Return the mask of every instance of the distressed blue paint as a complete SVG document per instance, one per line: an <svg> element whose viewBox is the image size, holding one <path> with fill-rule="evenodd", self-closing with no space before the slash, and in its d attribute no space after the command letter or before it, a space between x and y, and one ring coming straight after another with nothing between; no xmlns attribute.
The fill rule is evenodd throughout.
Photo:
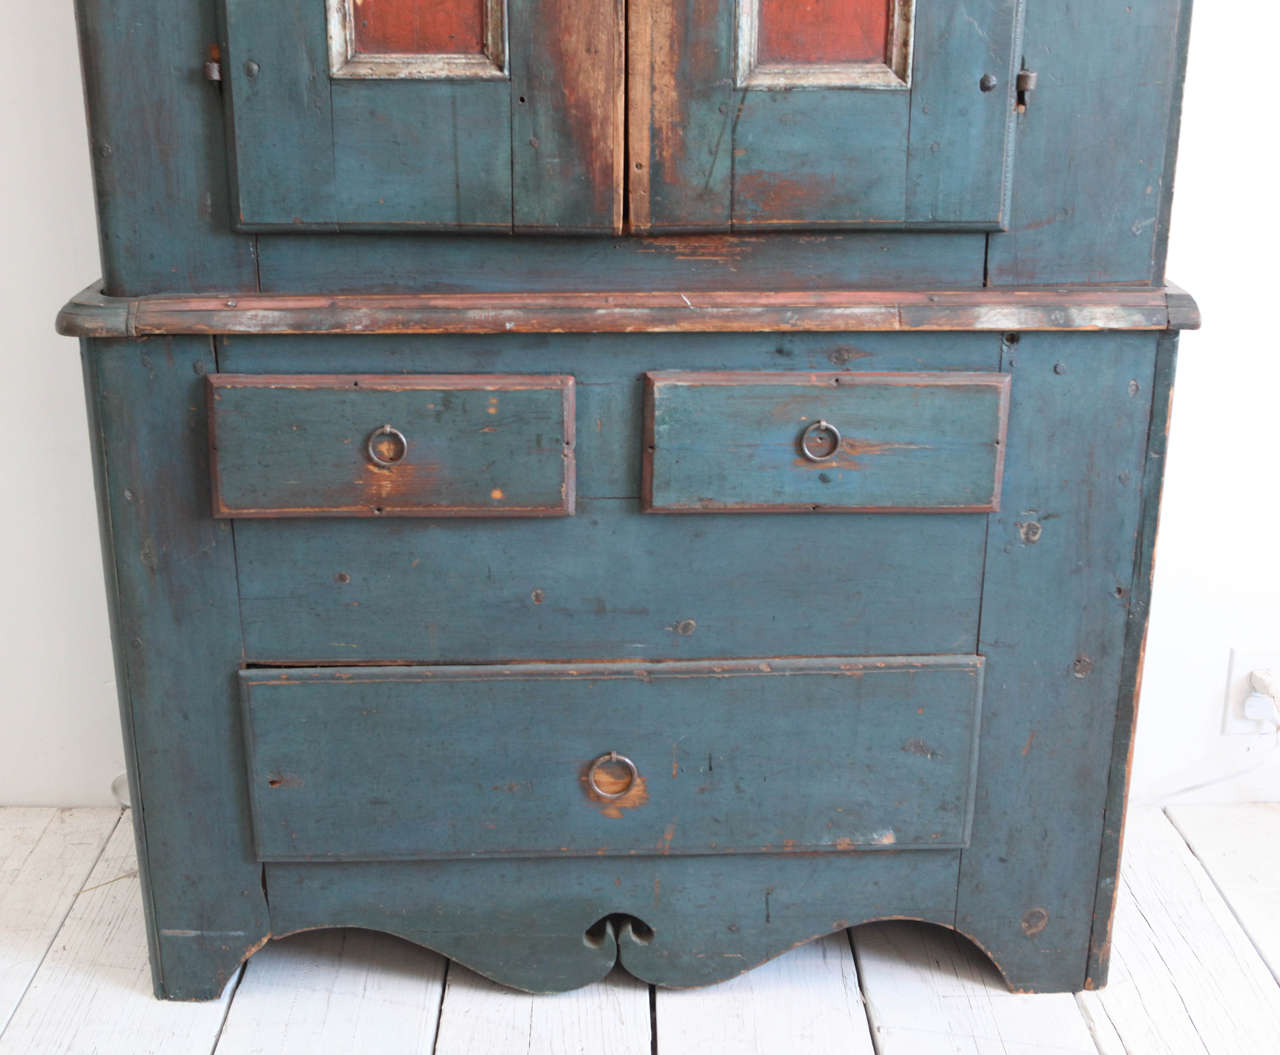
<svg viewBox="0 0 1280 1055"><path fill-rule="evenodd" d="M979 516L805 516L697 518L643 516L636 499L580 501L574 518L537 520L237 521L236 532L247 655L255 662L472 662L551 659L708 657L973 652L986 525Z"/></svg>
<svg viewBox="0 0 1280 1055"><path fill-rule="evenodd" d="M568 514L574 507L572 378L496 375L458 380L427 374L405 379L360 375L258 377L221 374L211 377L209 391L213 461L214 513L220 516L519 516ZM376 449L380 439L393 444L384 457Z"/></svg>
<svg viewBox="0 0 1280 1055"><path fill-rule="evenodd" d="M312 669L242 673L257 851L263 860L582 856L956 848L966 843L983 662L979 657L868 658L618 664ZM611 800L590 789L591 761L614 750L638 767L633 783L620 773Z"/></svg>
<svg viewBox="0 0 1280 1055"><path fill-rule="evenodd" d="M668 986L701 986L733 977L804 942L852 924L899 915L950 925L958 861L957 851L924 852L570 859L267 865L273 932L280 934L338 922L390 932L431 947L502 983L535 992L553 992L587 984L605 976L617 961L639 977ZM626 920L612 932L585 932L605 916L617 913L646 925L639 938Z"/></svg>
<svg viewBox="0 0 1280 1055"><path fill-rule="evenodd" d="M998 508L1009 379L998 375L922 373L868 374L815 373L807 376L745 372L717 375L695 371L649 374L649 486L645 507L655 512L844 511L986 512Z"/></svg>
<svg viewBox="0 0 1280 1055"><path fill-rule="evenodd" d="M615 964L665 986L713 982L845 924L900 914L956 926L987 948L1015 987L1059 991L1104 978L1175 336L1100 333L1010 339L1002 366L1013 382L1000 513L643 516L644 378L651 371L999 371L1000 342L990 335L808 334L153 339L87 342L86 368L113 625L156 991L165 997L210 998L260 940L306 926L368 925L428 943L507 983L545 992L595 980ZM569 0L513 2L512 82L337 86L327 80L321 9L196 0L180 5L77 0L108 293L446 291L924 289L1161 282L1189 0L1029 6L1022 47L1013 0L921 1L912 92L734 90L729 0L670 0L676 98L650 131L651 228L713 233L662 238L511 237L512 229L613 232L621 184L600 181L606 135L583 111L618 100L564 82L556 56ZM580 515L558 519L214 520L203 375L217 370L245 373L563 374L576 378ZM493 681L494 664L760 660L931 654L987 657L971 831L966 849L863 852L868 824L841 828L844 808L887 817L906 846L964 842L959 769L978 702L896 670L903 710L801 688L837 675L776 673L740 695L729 680L624 677L617 694L579 675L533 719L534 673ZM428 671L365 674L373 689L297 672L311 721L250 701L258 741L309 777L259 834L302 830L316 856L519 852L519 859L262 864L254 848L251 787L236 681L244 664L424 664ZM445 746L497 742L520 765L576 762L637 737L652 801L618 820L572 813L581 784L549 785L508 804L502 846L479 816L490 792L451 779ZM939 472L887 454L867 476L885 501L938 502L945 485L970 498L992 481L990 417L951 392L921 421L917 404L872 422L888 438L965 436ZM732 770L771 779L718 790L735 849L797 841L822 853L711 853L713 816L651 755L681 729ZM296 416L267 401L226 455L232 481L273 501L299 482L329 488L340 469L301 444L282 462L251 454ZM776 448L749 473L656 465L658 481L700 496L728 487L766 504L791 498ZM504 449L516 478L461 447L451 494L548 493L556 481L524 448ZM768 430L742 398L708 407L719 446ZM351 408L308 417L313 436L357 442ZM1040 77L1026 114L1011 116L1012 75L1023 59ZM476 664L463 689L418 697L440 672L433 664ZM561 833L604 857L535 857ZM386 789L352 803L336 796L361 779ZM369 233L402 223L444 229L447 235ZM276 669L246 677L265 693L278 692ZM200 75L220 43L221 87ZM711 463L685 433L686 466ZM533 407L523 419L559 428L550 412ZM948 765L937 785L907 777ZM276 234L235 230L259 220Z"/></svg>
<svg viewBox="0 0 1280 1055"><path fill-rule="evenodd" d="M964 852L956 924L977 939L1013 981L1040 988L1079 989L1085 984L1095 910L1109 916L1110 905L1094 908L1117 709L1131 707L1131 699L1121 701L1127 625L1138 554L1154 541L1141 528L1158 337L1131 335L1026 335L1005 360L1014 379L1005 509L992 517L984 582L980 651L988 657L977 809L972 846Z"/></svg>

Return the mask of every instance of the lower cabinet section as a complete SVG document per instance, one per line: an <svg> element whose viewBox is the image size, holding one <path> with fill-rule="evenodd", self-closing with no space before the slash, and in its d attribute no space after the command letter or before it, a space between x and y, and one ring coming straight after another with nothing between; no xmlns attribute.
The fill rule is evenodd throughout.
<svg viewBox="0 0 1280 1055"><path fill-rule="evenodd" d="M924 656L485 666L252 669L241 672L253 821L258 856L263 861L377 860L501 857L708 855L962 848L969 839L984 659L977 656Z"/></svg>
<svg viewBox="0 0 1280 1055"><path fill-rule="evenodd" d="M869 920L908 916L951 927L980 945L1014 989L1059 992L1104 984L1175 344L1167 335L1098 333L993 334L538 334L90 339L85 352L123 710L156 992L172 999L211 999L264 941L306 928L352 926L384 930L432 947L497 980L532 991L571 989L621 967L659 986L698 985L737 974L808 939ZM695 370L699 384L655 383L650 482L684 512L645 516L641 486L646 374ZM573 517L494 517L507 502L556 508L569 474L569 425L580 497ZM566 412L567 385L511 390L512 377L575 378L575 415ZM753 515L737 506L809 506L799 514ZM263 514L211 517L213 483L228 508ZM368 502L376 478L407 503ZM508 389L473 391L478 374L505 376ZM307 373L315 383L301 395L274 379ZM211 374L223 398L204 402ZM477 507L484 516L435 516Z"/></svg>

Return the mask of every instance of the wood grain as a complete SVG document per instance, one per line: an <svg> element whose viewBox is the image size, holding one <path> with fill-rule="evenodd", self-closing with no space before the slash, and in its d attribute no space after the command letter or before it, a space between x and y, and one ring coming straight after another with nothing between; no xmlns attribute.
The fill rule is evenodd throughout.
<svg viewBox="0 0 1280 1055"><path fill-rule="evenodd" d="M610 658L681 659L735 656L943 653L974 649L986 523L977 516L741 517L695 529L675 516L642 517L635 499L580 501L574 518L511 519L236 521L247 657L258 663L447 662ZM746 587L753 604L741 602Z"/></svg>
<svg viewBox="0 0 1280 1055"><path fill-rule="evenodd" d="M1179 290L1174 311L1165 289L1123 289L888 291L871 290L634 292L329 294L239 294L231 296L159 296L130 299L108 298L92 287L79 294L59 315L59 332L71 336L118 337L179 333L480 333L548 332L559 333L796 331L803 332L1035 331L1162 330L1199 323Z"/></svg>
<svg viewBox="0 0 1280 1055"><path fill-rule="evenodd" d="M758 57L761 62L806 64L848 62L885 61L887 49L891 0L800 0L746 0L759 3Z"/></svg>
<svg viewBox="0 0 1280 1055"><path fill-rule="evenodd" d="M117 809L84 809L0 808L0 950L0 1035L18 1006L30 982L55 939L72 904L121 817Z"/></svg>
<svg viewBox="0 0 1280 1055"><path fill-rule="evenodd" d="M676 371L646 375L646 435L642 493L647 513L979 513L999 511L1008 418L1010 378L999 374L906 372L883 374ZM805 439L812 428L841 441L813 452L827 460L812 460L805 455Z"/></svg>
<svg viewBox="0 0 1280 1055"><path fill-rule="evenodd" d="M1242 803L1223 805L1190 804L1168 807L1166 812L1178 831L1210 876L1274 976L1280 982L1280 916L1274 911L1280 897L1280 803Z"/></svg>
<svg viewBox="0 0 1280 1055"><path fill-rule="evenodd" d="M362 1052L431 1055L438 1022L447 963L439 955L385 934L351 929L328 929L296 935L268 944L247 963L216 1048L217 1055L302 1055Z"/></svg>
<svg viewBox="0 0 1280 1055"><path fill-rule="evenodd" d="M272 375L218 374L208 377L209 442L214 517L508 517L573 515L575 498L575 414L573 377L550 375L422 375L389 378L381 375ZM369 452L379 430L390 426L405 438L388 452L391 465L378 465Z"/></svg>
<svg viewBox="0 0 1280 1055"><path fill-rule="evenodd" d="M510 991L459 965L450 965L434 1055L492 1055L504 1052L519 1052L523 1055L563 1055L568 1052L597 1052L612 1055L650 1055L650 1006L648 986L617 970L603 980L564 994L534 996Z"/></svg>
<svg viewBox="0 0 1280 1055"><path fill-rule="evenodd" d="M347 79L327 75L332 61L324 6L295 0L266 7L246 0L228 0L225 12L227 55L223 85L228 105L227 137L233 152L234 207L231 221L239 230L338 230L339 224L379 229L404 225L432 230L478 229L510 233L512 218L512 90L498 63L473 58L483 76L463 80Z"/></svg>
<svg viewBox="0 0 1280 1055"><path fill-rule="evenodd" d="M617 962L638 979L680 989L731 979L802 944L865 921L899 914L940 923L952 918L958 854L949 850L908 853L884 853L676 856L417 862L269 864L266 869L274 924L278 933L331 924L333 920L392 932L430 947L492 979L529 992L557 992L607 977ZM609 913L625 914L604 926L595 926ZM635 919L648 926L637 934Z"/></svg>
<svg viewBox="0 0 1280 1055"><path fill-rule="evenodd" d="M926 656L551 665L252 669L241 672L257 856L266 861L647 856L955 849L966 844L983 663L980 657ZM586 773L594 759L614 751L634 761L636 795L610 800L587 793Z"/></svg>
<svg viewBox="0 0 1280 1055"><path fill-rule="evenodd" d="M233 673L243 656L231 529L208 515L208 443L202 378L216 369L209 339L173 337L86 347L84 354L97 486L124 740L140 855L139 865L156 993L171 999L213 999L267 935L267 905L247 823L247 788L227 775L243 771L244 759Z"/></svg>
<svg viewBox="0 0 1280 1055"><path fill-rule="evenodd" d="M984 236L977 232L942 239L922 233L869 235L855 232L773 233L769 237L726 234L665 234L652 237L568 239L550 235L523 235L516 254L509 236L452 233L446 245L428 236L405 233L394 239L356 231L299 238L267 233L257 238L262 292L305 293L477 292L496 293L655 291L865 289L975 289L983 286ZM228 285L227 290L254 287Z"/></svg>
<svg viewBox="0 0 1280 1055"><path fill-rule="evenodd" d="M3 1055L25 1055L36 1052L89 1052L118 1050L124 1037L131 1055L191 1055L212 1052L235 986L220 986L207 995L207 1002L195 1005L156 1000L152 989L132 827L127 821L117 826L69 912L30 987L0 1040Z"/></svg>
<svg viewBox="0 0 1280 1055"><path fill-rule="evenodd" d="M255 252L251 240L232 231L225 114L217 89L199 76L200 65L209 55L210 43L219 39L214 0L158 5L151 0L75 0L106 289L120 295L175 289L192 291L256 288Z"/></svg>
<svg viewBox="0 0 1280 1055"><path fill-rule="evenodd" d="M1013 374L1009 461L1002 510L989 521L979 650L989 659L983 723L983 756L972 844L965 852L956 921L996 962L1013 988L1068 992L1083 987L1090 964L1097 889L1108 787L1124 673L1125 648L1145 500L1144 481L1159 337L1141 334L1069 335L1025 335L1005 352L1004 370Z"/></svg>
<svg viewBox="0 0 1280 1055"><path fill-rule="evenodd" d="M1194 859L1171 822L1156 810L1135 810L1129 821L1122 887L1116 913L1116 933L1110 981L1105 989L1081 994L1080 1002L1092 1018L1108 1023L1127 1051L1204 1052L1209 1055L1270 1051L1280 1030L1280 989L1246 933L1201 863Z"/></svg>
<svg viewBox="0 0 1280 1055"><path fill-rule="evenodd" d="M708 989L685 991L658 989L654 1000L656 1048L665 1055L756 1055L769 1052L834 1053L845 1055L871 1055L875 1052L847 932L843 930L790 951L751 972Z"/></svg>
<svg viewBox="0 0 1280 1055"><path fill-rule="evenodd" d="M989 250L989 284L994 287L1090 282L1161 283L1163 275L1191 0L1150 0L1141 4L1117 6L1110 0L1081 0L1068 5L1028 3L1022 57L1029 69L1041 71L1040 87L1018 125L1016 186L1006 231L991 234ZM1114 75L1123 70L1125 105L1117 107ZM1072 55L1070 75L1061 62L1065 55Z"/></svg>
<svg viewBox="0 0 1280 1055"><path fill-rule="evenodd" d="M511 140L513 175L513 226L520 232L619 234L622 229L624 192L623 169L625 146L625 14L622 0L510 0Z"/></svg>
<svg viewBox="0 0 1280 1055"><path fill-rule="evenodd" d="M996 1052L1024 1055L1098 1055L1089 1029L1071 994L1012 994L989 960L969 940L942 928L912 922L871 923L853 930L853 943L878 1055L936 1055L941 1051L973 1053Z"/></svg>
<svg viewBox="0 0 1280 1055"><path fill-rule="evenodd" d="M485 37L484 30L485 0L447 0L425 4L417 0L355 0L353 15L355 49L357 53L424 55L428 54L479 53L484 50Z"/></svg>
<svg viewBox="0 0 1280 1055"><path fill-rule="evenodd" d="M1123 827L1132 776L1142 678L1154 574L1155 554L1171 416L1178 341L1176 333L1157 337L1157 355L1152 387L1152 414L1147 436L1147 462L1144 470L1141 517L1132 585L1127 590L1129 612L1125 632L1123 664L1107 789L1107 800L1094 912L1094 928L1086 988L1099 988L1106 983L1123 840Z"/></svg>

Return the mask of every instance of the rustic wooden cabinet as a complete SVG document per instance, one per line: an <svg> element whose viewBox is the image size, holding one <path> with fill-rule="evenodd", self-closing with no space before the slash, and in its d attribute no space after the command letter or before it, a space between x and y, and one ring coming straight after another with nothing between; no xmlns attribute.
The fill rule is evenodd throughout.
<svg viewBox="0 0 1280 1055"><path fill-rule="evenodd" d="M187 0L78 0L105 278L67 304L59 326L82 339L121 701L157 994L213 998L240 962L271 938L324 925L378 928L431 946L504 983L542 992L586 984L615 966L663 986L714 983L829 931L884 917L911 917L954 928L980 945L1015 989L1070 990L1104 983L1176 346L1196 310L1162 275L1190 3L1021 0L591 0Z"/></svg>

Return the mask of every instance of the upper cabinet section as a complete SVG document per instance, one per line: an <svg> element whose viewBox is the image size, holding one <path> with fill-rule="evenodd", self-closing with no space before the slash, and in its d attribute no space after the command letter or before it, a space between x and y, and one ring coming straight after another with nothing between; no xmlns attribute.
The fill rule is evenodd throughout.
<svg viewBox="0 0 1280 1055"><path fill-rule="evenodd" d="M1001 229L1007 222L1021 22L1021 0L733 0L630 0L630 223L635 232L732 229L911 227L930 229Z"/></svg>
<svg viewBox="0 0 1280 1055"><path fill-rule="evenodd" d="M413 229L613 234L623 227L624 11L617 0L226 0L224 83L228 100L235 222L243 230Z"/></svg>
<svg viewBox="0 0 1280 1055"><path fill-rule="evenodd" d="M1020 30L1019 0L675 0L227 0L227 74L236 225L243 230L384 229L597 233L884 227L999 229L1006 225ZM623 172L627 120L630 160Z"/></svg>

